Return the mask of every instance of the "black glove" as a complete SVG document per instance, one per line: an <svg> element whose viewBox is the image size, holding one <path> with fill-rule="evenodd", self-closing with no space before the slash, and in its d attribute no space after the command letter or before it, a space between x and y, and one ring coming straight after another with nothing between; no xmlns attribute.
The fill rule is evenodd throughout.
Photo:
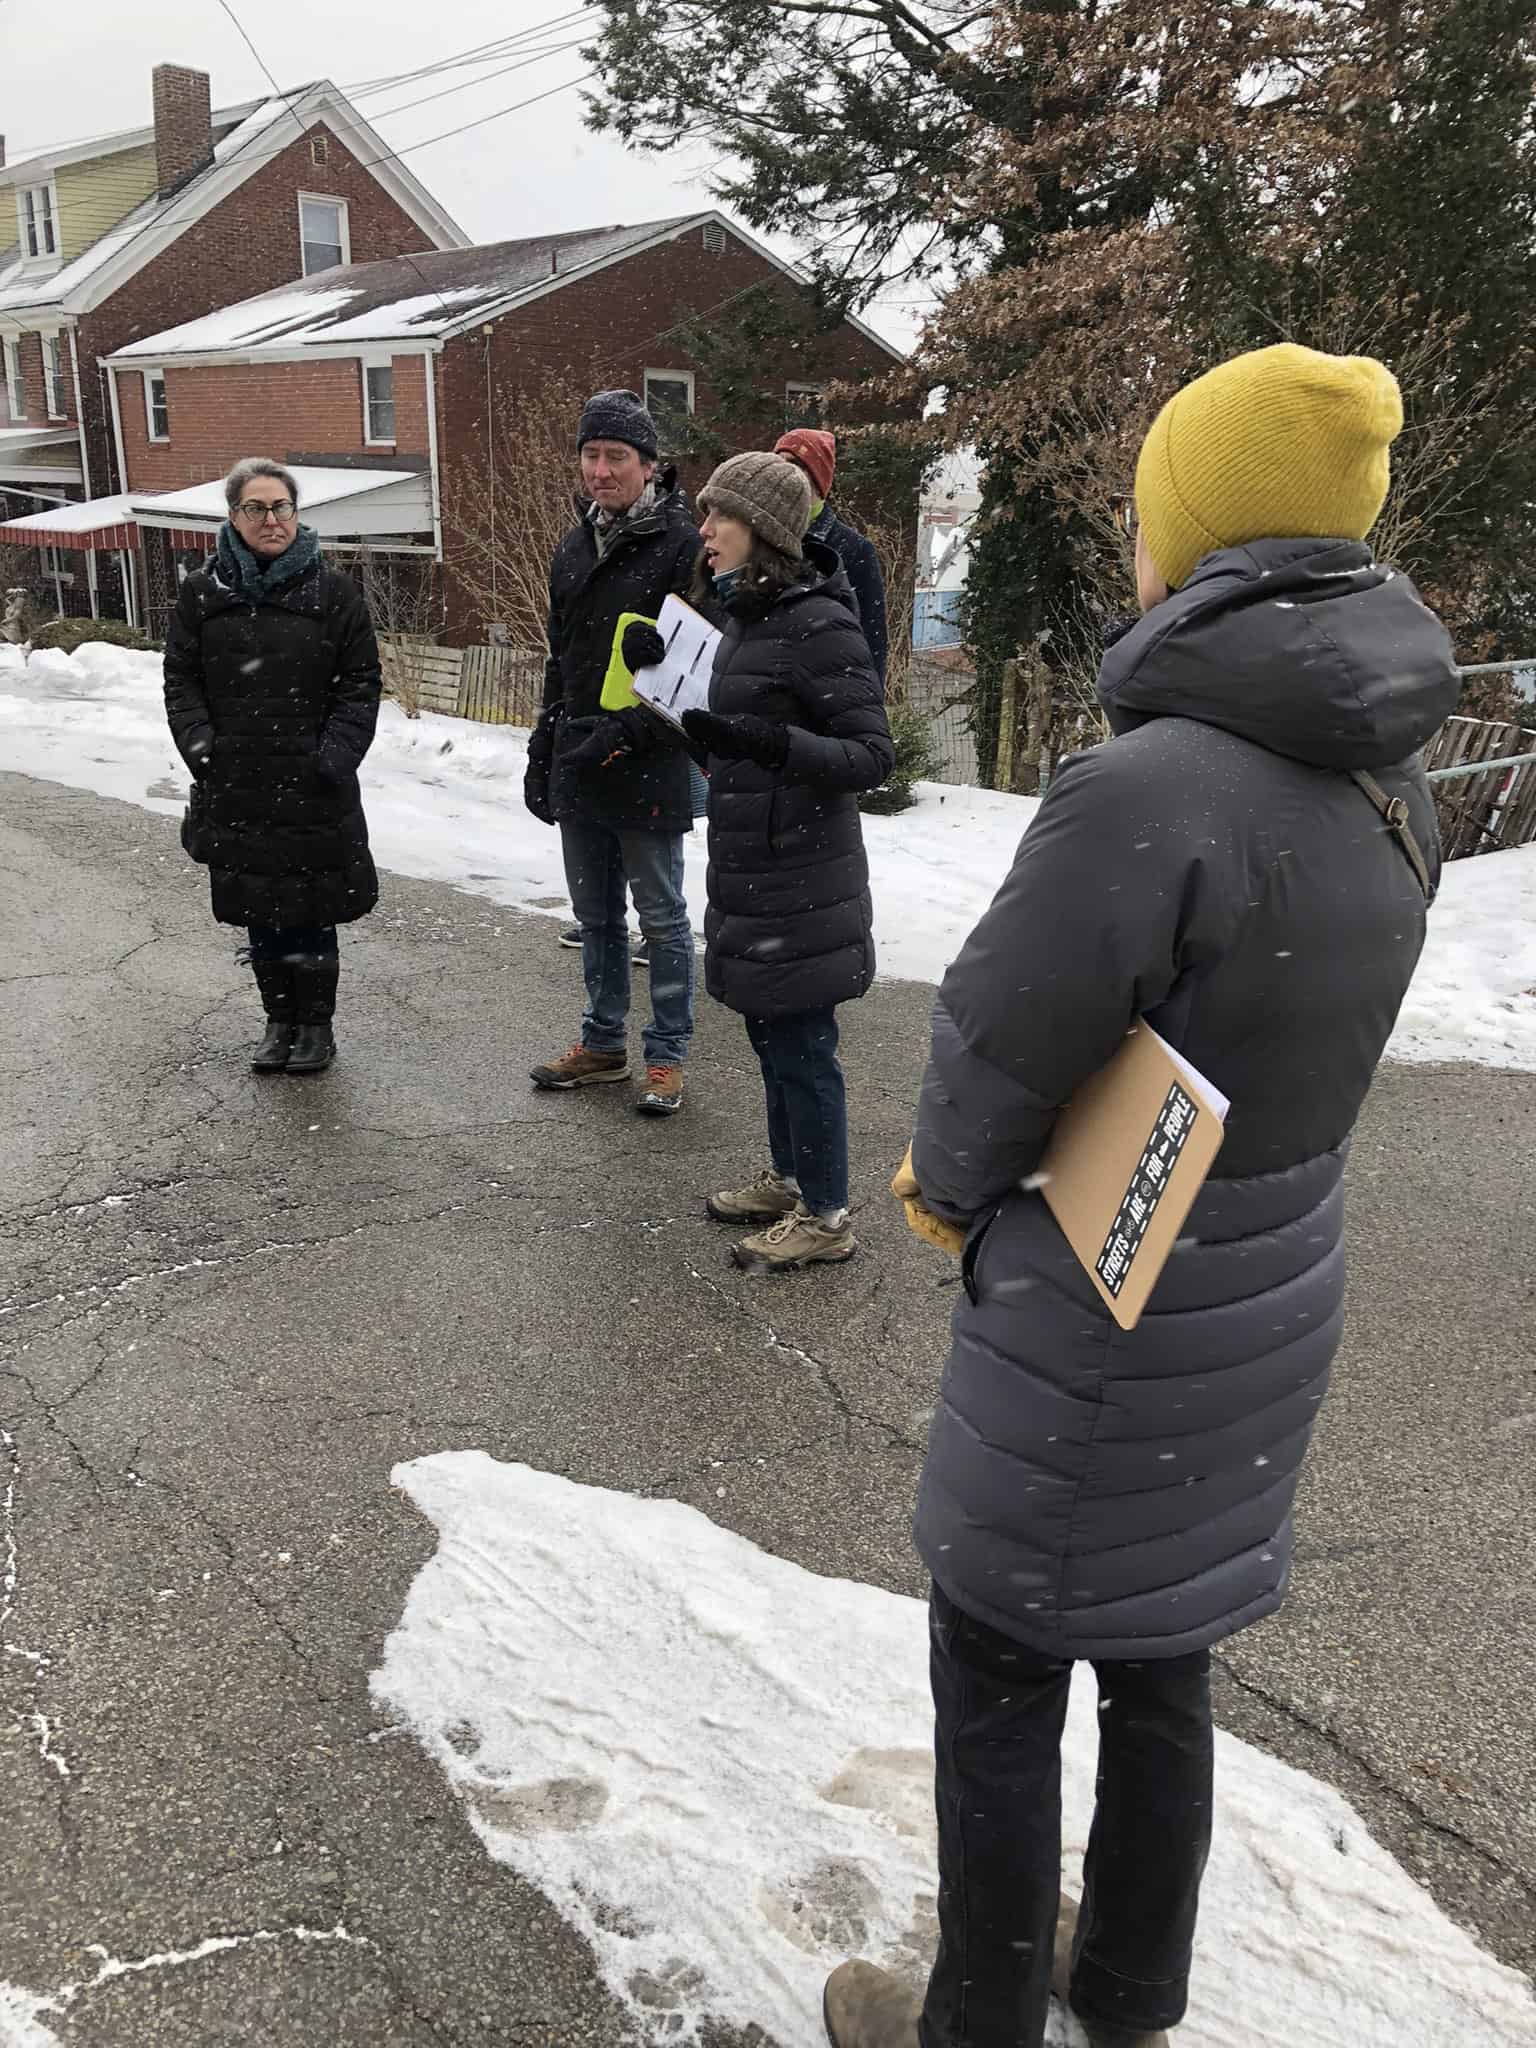
<svg viewBox="0 0 1536 2048"><path fill-rule="evenodd" d="M632 673L642 668L658 666L665 658L666 646L655 625L633 620L625 629L621 642L621 655L625 665Z"/></svg>
<svg viewBox="0 0 1536 2048"><path fill-rule="evenodd" d="M552 827L556 822L550 803L551 769L556 729L563 712L563 706L556 705L544 710L529 740L527 769L525 774L524 797L526 808L541 822Z"/></svg>
<svg viewBox="0 0 1536 2048"><path fill-rule="evenodd" d="M211 738L203 738L189 742L187 749L187 758L190 771L194 778L201 779L208 773L212 761L213 743Z"/></svg>
<svg viewBox="0 0 1536 2048"><path fill-rule="evenodd" d="M705 711L690 710L683 714L682 723L687 735L717 757L747 759L769 769L781 768L786 761L789 747L789 727L776 721L748 714L718 715Z"/></svg>
<svg viewBox="0 0 1536 2048"><path fill-rule="evenodd" d="M567 751L562 750L562 760L574 770L583 770L606 765L617 756L626 756L634 750L622 721L626 713L606 714L591 721L591 730Z"/></svg>

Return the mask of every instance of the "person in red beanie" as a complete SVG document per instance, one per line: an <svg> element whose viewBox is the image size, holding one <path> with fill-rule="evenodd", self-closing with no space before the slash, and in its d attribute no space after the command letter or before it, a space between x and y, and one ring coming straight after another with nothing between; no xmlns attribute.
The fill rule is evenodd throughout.
<svg viewBox="0 0 1536 2048"><path fill-rule="evenodd" d="M887 607L883 579L876 551L869 539L835 513L829 503L836 468L836 442L832 432L809 428L797 428L782 435L773 450L793 462L809 479L813 492L812 519L805 538L825 543L838 555L854 591L863 630L878 675L884 684L888 653Z"/></svg>

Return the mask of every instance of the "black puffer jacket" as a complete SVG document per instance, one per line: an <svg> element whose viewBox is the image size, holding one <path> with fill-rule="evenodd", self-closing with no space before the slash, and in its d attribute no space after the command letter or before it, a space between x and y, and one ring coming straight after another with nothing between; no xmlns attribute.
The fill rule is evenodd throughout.
<svg viewBox="0 0 1536 2048"><path fill-rule="evenodd" d="M173 739L206 792L205 854L210 867L213 913L220 922L310 928L357 920L373 908L379 894L356 773L374 737L381 683L376 635L360 593L348 578L318 558L296 581L254 603L211 566L187 578L172 614L164 653L165 701Z"/></svg>
<svg viewBox="0 0 1536 2048"><path fill-rule="evenodd" d="M1280 541L1217 554L1108 652L1099 689L1118 737L1064 764L1025 837L1009 877L941 985L913 1161L928 1206L973 1225L966 1261L971 1298L961 1301L920 1491L916 1540L933 1577L972 1615L1055 1657L1181 1655L1274 1611L1288 1580L1293 1495L1340 1335L1343 1297L1342 1168L1348 1139L1422 947L1426 904L1407 857L1346 769L1365 768L1409 804L1413 832L1438 875L1435 817L1416 752L1454 707L1459 686L1446 636L1409 584L1352 543ZM1232 1099L1223 1149L1137 1329L1122 1333L1107 1315L1038 1193L1027 1190L1059 1108L1113 1053L1140 1014Z"/></svg>
<svg viewBox="0 0 1536 2048"><path fill-rule="evenodd" d="M883 683L886 675L889 641L886 595L878 556L872 541L845 521L828 504L807 531L807 538L832 548L848 576L862 629L869 647L875 671Z"/></svg>
<svg viewBox="0 0 1536 2048"><path fill-rule="evenodd" d="M585 515L555 551L550 574L549 654L544 695L545 719L530 752L536 767L542 754L548 765L548 805L555 819L595 823L615 829L692 830L692 809L687 751L658 718L649 749L602 765L572 768L569 758L602 717L600 698L620 616L631 612L654 620L666 595L686 592L703 543L670 469L658 478L657 501L648 513L628 519L600 558L591 522Z"/></svg>
<svg viewBox="0 0 1536 2048"><path fill-rule="evenodd" d="M740 759L709 759L706 986L713 997L745 1016L775 1017L830 1007L865 994L875 974L872 908L856 793L882 783L895 760L883 700L845 573L829 548L807 542L807 576L765 607L752 597L732 600L710 687L710 711L770 718L789 726L788 758L777 771Z"/></svg>

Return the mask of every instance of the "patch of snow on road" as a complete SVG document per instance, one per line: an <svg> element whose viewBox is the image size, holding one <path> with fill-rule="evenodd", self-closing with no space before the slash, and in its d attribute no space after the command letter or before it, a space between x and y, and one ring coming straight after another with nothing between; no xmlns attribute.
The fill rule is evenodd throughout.
<svg viewBox="0 0 1536 2048"><path fill-rule="evenodd" d="M387 702L362 777L372 844L381 866L418 878L446 882L513 909L570 917L558 834L534 820L521 802L527 733L424 713L415 721ZM1388 1056L1411 1061L1462 1061L1536 1070L1536 847L1450 863L1430 919L1429 940ZM0 647L0 766L179 815L188 778L165 728L159 658L89 642L74 655ZM936 982L995 893L1037 806L1035 800L966 788L920 783L918 804L900 816L865 818L882 975ZM686 884L695 930L703 929L705 845L701 828L686 838Z"/></svg>
<svg viewBox="0 0 1536 2048"><path fill-rule="evenodd" d="M697 2043L707 2022L761 2026L779 2048L820 2040L820 1990L828 1969L860 1953L920 1981L933 1938L934 1840L926 1617L921 1604L865 1585L822 1578L764 1552L685 1505L604 1491L467 1450L401 1464L391 1478L438 1527L439 1550L415 1581L371 1686L378 1706L409 1725L446 1775L490 1854L543 1891L592 1948L604 1980L650 2043ZM1412 2042L1534 2048L1536 2005L1524 1980L1483 1953L1370 1837L1354 1811L1331 1789L1232 1738L1218 1734L1218 1811L1190 2012L1179 2048L1405 2048ZM1075 1690L1063 1757L1067 1882L1075 1891L1091 1808L1097 1714L1090 1681ZM1069 2040L1054 2014L1052 2048Z"/></svg>

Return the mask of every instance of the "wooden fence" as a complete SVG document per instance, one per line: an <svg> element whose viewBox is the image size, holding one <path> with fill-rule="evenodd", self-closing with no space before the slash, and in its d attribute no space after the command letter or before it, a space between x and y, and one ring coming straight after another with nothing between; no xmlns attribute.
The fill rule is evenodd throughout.
<svg viewBox="0 0 1536 2048"><path fill-rule="evenodd" d="M1444 853L1447 859L1521 846L1536 841L1536 731L1511 722L1452 716L1424 750L1438 812Z"/></svg>
<svg viewBox="0 0 1536 2048"><path fill-rule="evenodd" d="M541 652L486 646L450 648L408 636L386 636L380 644L385 688L408 712L426 711L492 723L530 726L537 720L542 698L545 659Z"/></svg>

